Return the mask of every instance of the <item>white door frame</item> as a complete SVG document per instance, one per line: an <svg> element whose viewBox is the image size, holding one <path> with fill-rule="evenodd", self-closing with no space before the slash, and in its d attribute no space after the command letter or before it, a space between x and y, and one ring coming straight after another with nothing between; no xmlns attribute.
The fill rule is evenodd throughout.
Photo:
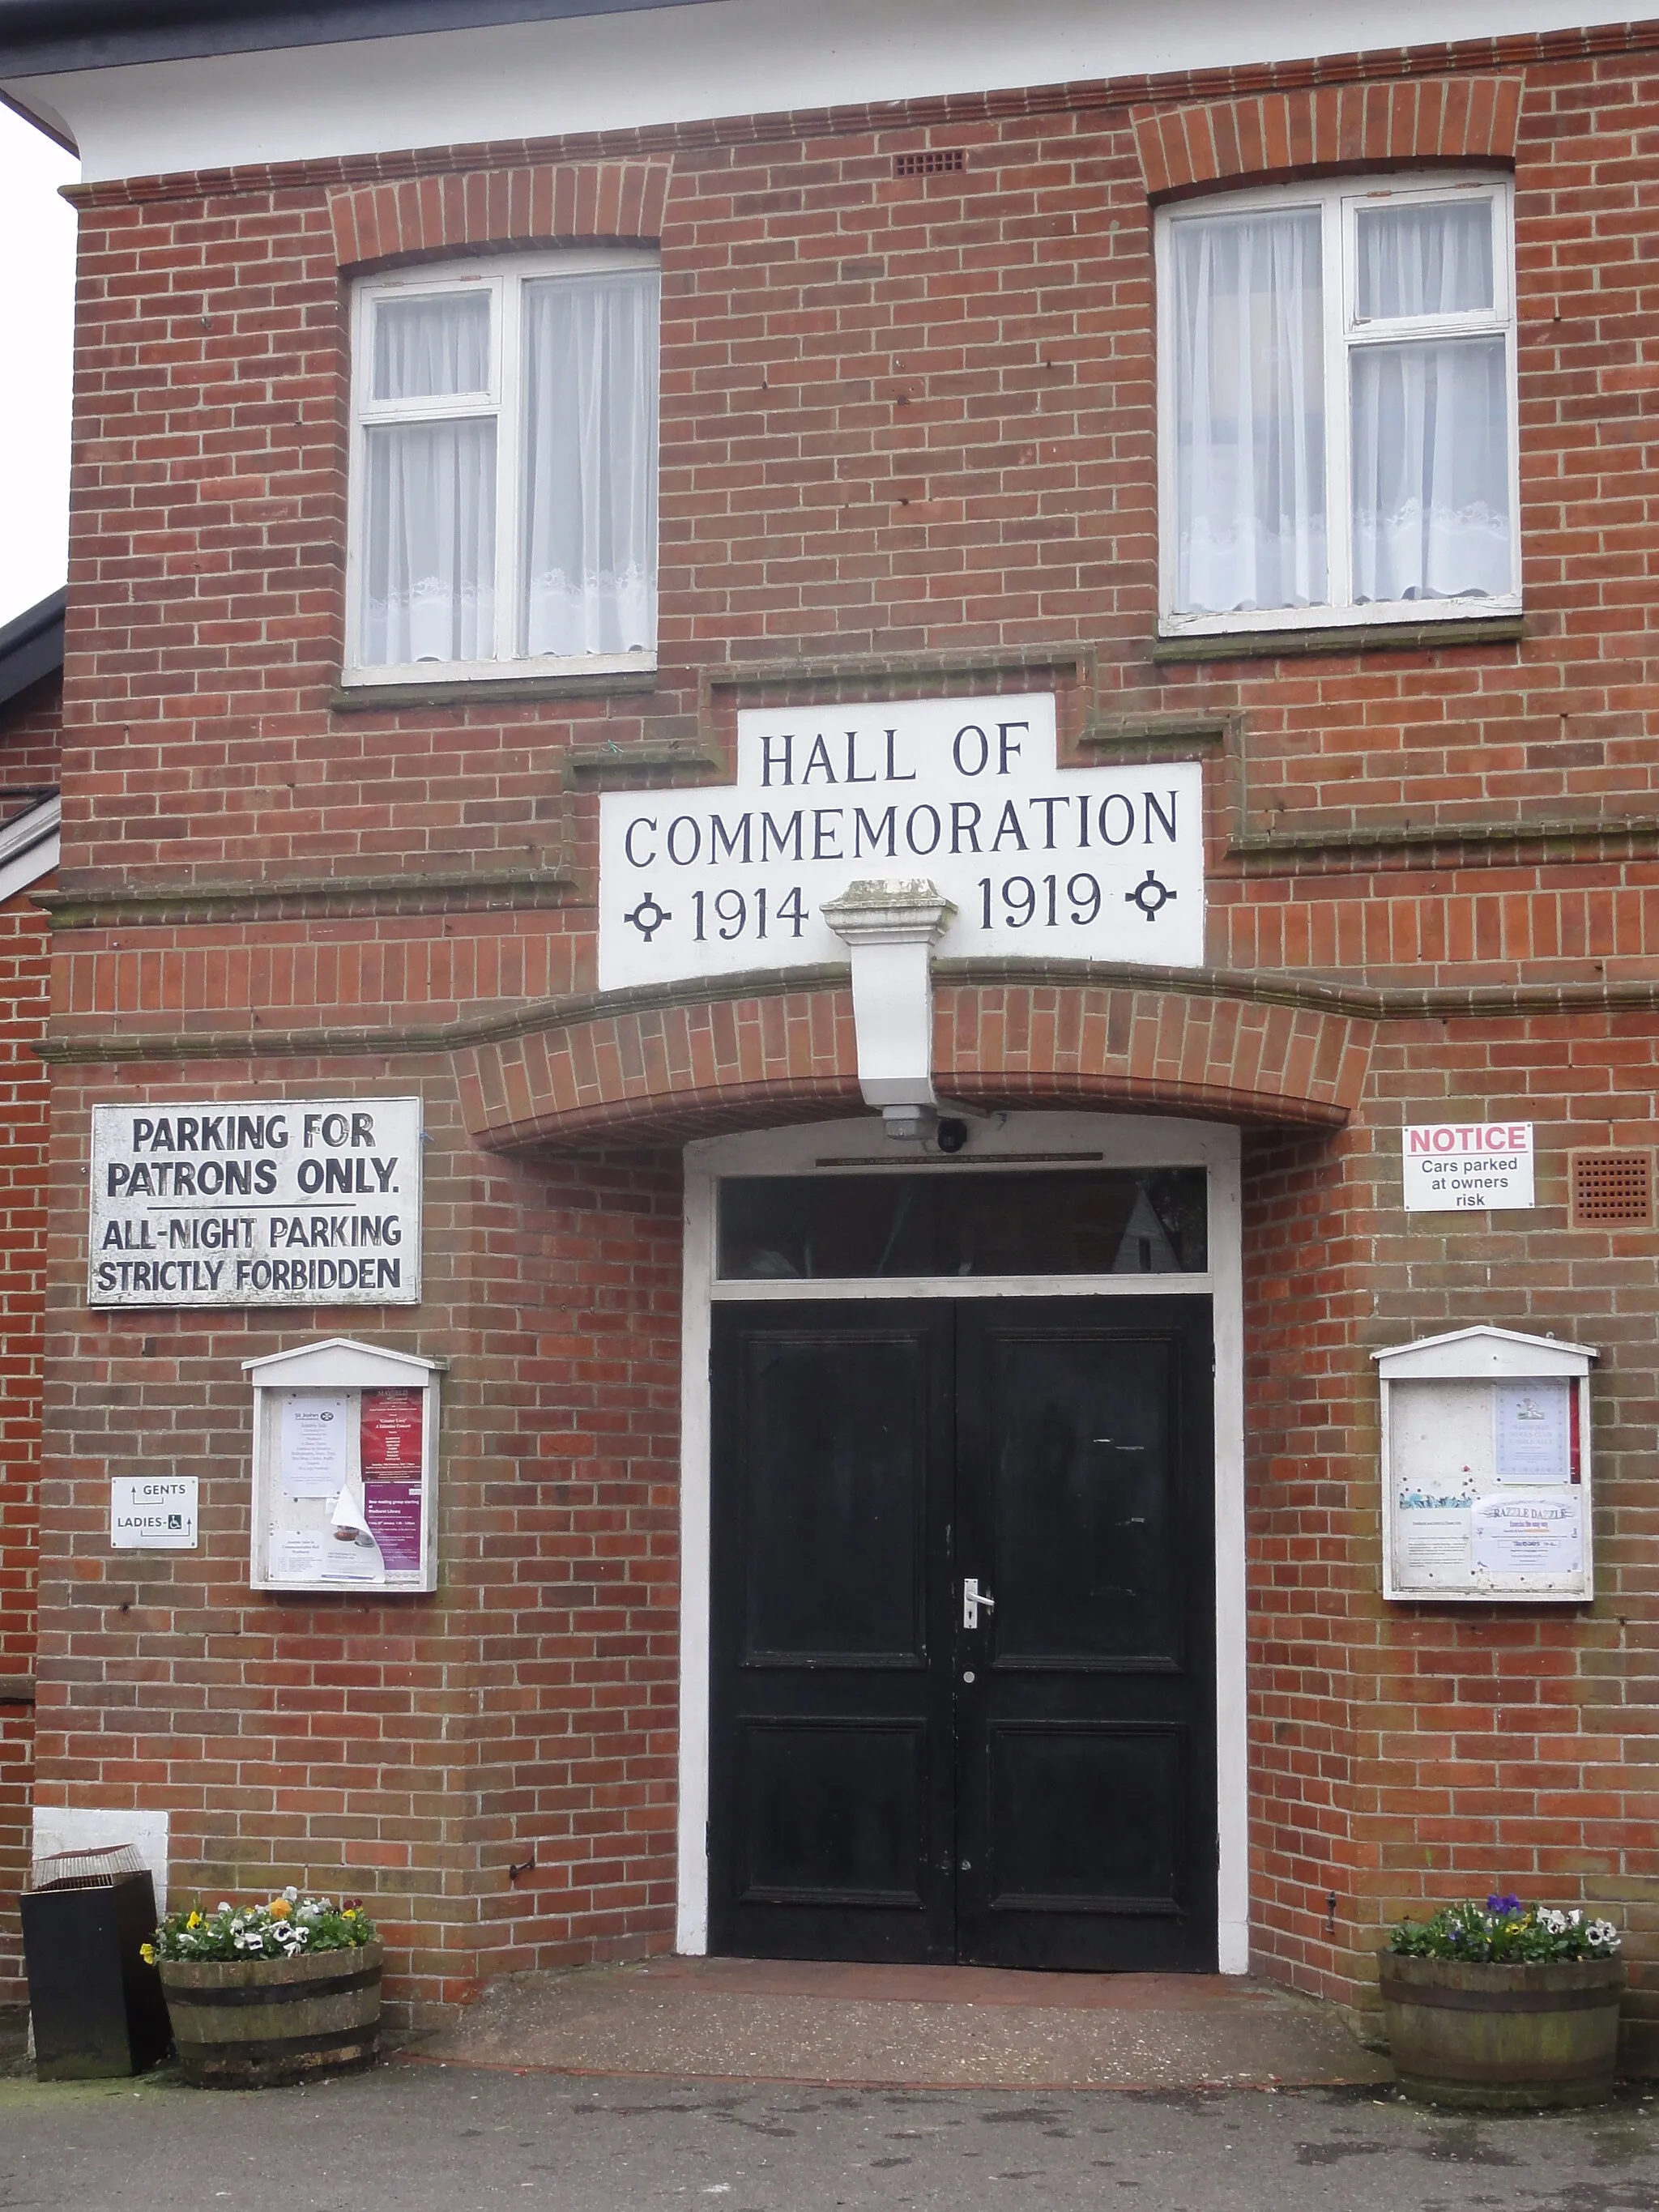
<svg viewBox="0 0 1659 2212"><path fill-rule="evenodd" d="M712 1138L685 1147L680 1551L681 1559L677 1950L698 1956L707 1952L708 1888L711 1310L714 1304L936 1297L1207 1295L1212 1300L1215 1354L1216 1781L1218 1828L1218 1962L1221 1972L1243 1974L1249 1966L1248 1817L1242 1240L1240 1140L1236 1128L1164 1117L1026 1111L972 1122L968 1149L952 1158L890 1140L874 1116ZM715 1277L715 1192L725 1176L866 1172L872 1166L965 1175L994 1162L1012 1170L1203 1166L1208 1172L1208 1273L1193 1274L718 1281Z"/></svg>

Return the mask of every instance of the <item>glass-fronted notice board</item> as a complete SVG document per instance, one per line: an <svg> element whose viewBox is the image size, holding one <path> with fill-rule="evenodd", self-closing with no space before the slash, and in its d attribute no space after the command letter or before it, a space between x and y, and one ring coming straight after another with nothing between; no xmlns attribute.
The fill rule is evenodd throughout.
<svg viewBox="0 0 1659 2212"><path fill-rule="evenodd" d="M1381 1382L1385 1597L1448 1601L1585 1602L1594 1593L1589 1377L1596 1352L1581 1346L1481 1325L1375 1354Z"/></svg>
<svg viewBox="0 0 1659 2212"><path fill-rule="evenodd" d="M433 1589L436 1576L434 1499L441 1363L338 1338L244 1364L255 1392L251 1581L257 1589L379 1595Z"/></svg>

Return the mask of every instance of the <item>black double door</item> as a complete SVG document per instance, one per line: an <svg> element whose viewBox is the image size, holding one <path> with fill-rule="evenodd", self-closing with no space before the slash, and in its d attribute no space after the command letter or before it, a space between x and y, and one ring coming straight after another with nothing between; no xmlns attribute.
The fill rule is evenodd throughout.
<svg viewBox="0 0 1659 2212"><path fill-rule="evenodd" d="M726 1954L1131 1970L1214 1970L1216 1936L1211 1314L1205 1297L722 1304L714 1312L710 1946Z"/></svg>

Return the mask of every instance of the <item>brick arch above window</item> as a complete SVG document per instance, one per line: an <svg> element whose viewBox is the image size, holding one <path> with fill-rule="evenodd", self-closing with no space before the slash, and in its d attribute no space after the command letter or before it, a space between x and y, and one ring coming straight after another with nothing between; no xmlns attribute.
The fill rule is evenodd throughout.
<svg viewBox="0 0 1659 2212"><path fill-rule="evenodd" d="M426 176L340 191L330 195L330 210L337 260L343 268L360 268L407 258L450 254L480 246L551 245L579 240L654 241L660 237L671 175L668 163L641 159L580 163L543 164Z"/></svg>
<svg viewBox="0 0 1659 2212"><path fill-rule="evenodd" d="M1440 79L1389 81L1273 92L1178 108L1135 110L1133 119L1147 192L1152 198L1212 185L1270 179L1277 173L1339 167L1389 167L1415 163L1460 161L1507 164L1515 157L1522 90L1520 76L1466 76Z"/></svg>

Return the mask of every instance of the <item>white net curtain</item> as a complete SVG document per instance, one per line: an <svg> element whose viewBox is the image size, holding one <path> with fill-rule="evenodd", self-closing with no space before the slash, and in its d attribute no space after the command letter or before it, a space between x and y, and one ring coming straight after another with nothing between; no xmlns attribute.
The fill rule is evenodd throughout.
<svg viewBox="0 0 1659 2212"><path fill-rule="evenodd" d="M371 427L367 434L363 659L374 665L393 665L484 659L494 653L496 425L492 413L459 418ZM471 395L487 399L490 386L491 301L488 294L376 301L374 314L371 395L376 403L422 402Z"/></svg>
<svg viewBox="0 0 1659 2212"><path fill-rule="evenodd" d="M485 294L376 301L374 311L371 404L417 403L427 420L368 426L363 548L363 661L385 667L513 657L617 655L655 645L658 298L654 271L629 270L523 282L519 295L521 357L516 397L499 413L490 396L491 300ZM498 545L498 470L516 471L517 544ZM498 564L512 612L508 639L497 635ZM432 402L457 401L453 417Z"/></svg>
<svg viewBox="0 0 1659 2212"><path fill-rule="evenodd" d="M1219 612L1322 603L1327 589L1321 215L1317 210L1181 223L1175 227L1174 298L1177 544L1176 606L1181 611Z"/></svg>
<svg viewBox="0 0 1659 2212"><path fill-rule="evenodd" d="M656 284L631 273L575 282L562 279L526 286L523 311L526 396L520 649L527 655L617 654L650 647L656 639Z"/></svg>
<svg viewBox="0 0 1659 2212"><path fill-rule="evenodd" d="M1355 228L1356 341L1343 345L1350 386L1340 411L1328 404L1323 224L1340 220L1334 206L1181 221L1173 226L1172 299L1176 531L1173 609L1179 613L1218 614L1321 606L1331 597L1327 436L1346 434L1350 491L1347 550L1354 604L1493 596L1512 589L1506 338L1489 327L1494 297L1492 204L1486 198L1462 204L1413 204L1358 212ZM1389 322L1426 321L1485 313L1487 329L1381 342L1374 333Z"/></svg>
<svg viewBox="0 0 1659 2212"><path fill-rule="evenodd" d="M1353 598L1362 603L1499 595L1511 587L1506 346L1502 336L1473 336L1357 347L1352 354L1352 487ZM1357 298L1359 316L1370 322L1490 311L1495 302L1490 203L1480 200L1462 205L1413 205L1359 212L1357 221Z"/></svg>

